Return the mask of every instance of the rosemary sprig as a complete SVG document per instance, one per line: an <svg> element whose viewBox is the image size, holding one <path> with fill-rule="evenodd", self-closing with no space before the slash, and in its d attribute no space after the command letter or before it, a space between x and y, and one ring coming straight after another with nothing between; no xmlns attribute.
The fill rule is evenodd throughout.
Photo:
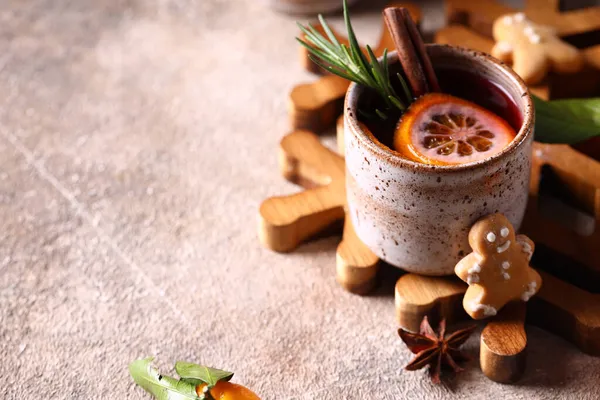
<svg viewBox="0 0 600 400"><path fill-rule="evenodd" d="M385 49L381 62L378 61L370 46L366 46L368 58L362 51L358 42L351 23L348 11L347 1L343 0L343 7L344 19L348 37L349 47L339 42L324 18L320 14L318 18L327 36L326 38L310 24L304 26L298 22L299 27L305 36L306 41L296 37L300 44L308 49L310 59L322 68L341 77L373 89L379 94L385 103L386 111L375 109L376 113L384 119L388 116L385 114L396 108L403 112L411 102L413 98L404 79L401 74L396 74L403 90L402 97L396 93L390 79L388 65L388 53Z"/></svg>

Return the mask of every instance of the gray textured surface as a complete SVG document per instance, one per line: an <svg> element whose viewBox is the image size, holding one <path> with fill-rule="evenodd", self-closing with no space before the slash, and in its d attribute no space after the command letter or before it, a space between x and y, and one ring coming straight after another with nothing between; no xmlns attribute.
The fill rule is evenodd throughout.
<svg viewBox="0 0 600 400"><path fill-rule="evenodd" d="M531 344L527 374L519 386L502 386L486 380L473 361L451 390L430 385L424 372L406 373L400 369L411 358L395 333L393 297L388 283L376 296L361 298L346 293L334 283L334 253L337 237L313 242L286 256L260 249L255 234L257 206L265 196L297 190L278 176L275 146L287 129L284 95L294 83L312 78L299 67L293 37L296 31L292 18L265 12L258 2L237 0L163 0L43 1L3 0L0 5L0 320L0 397L4 399L145 399L149 397L131 383L126 366L131 359L156 354L165 373L177 358L203 362L235 371L238 381L254 389L265 399L439 399L453 395L457 398L597 398L600 360L581 354L567 342L532 327L529 331ZM377 14L357 15L357 32L372 42L377 36ZM439 8L427 16L431 27ZM467 345L476 355L477 339Z"/></svg>

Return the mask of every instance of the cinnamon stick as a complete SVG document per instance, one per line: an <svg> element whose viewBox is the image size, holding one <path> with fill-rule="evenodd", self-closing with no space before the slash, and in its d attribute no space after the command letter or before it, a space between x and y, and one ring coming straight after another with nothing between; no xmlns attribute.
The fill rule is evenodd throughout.
<svg viewBox="0 0 600 400"><path fill-rule="evenodd" d="M404 18L405 23L412 42L414 46L424 72L429 88L430 92L440 92L441 90L429 56L428 56L424 42L418 30L416 25L409 12L406 8L401 8L401 12Z"/></svg>
<svg viewBox="0 0 600 400"><path fill-rule="evenodd" d="M383 11L385 22L395 44L399 60L407 79L414 97L419 97L431 91L441 91L430 60L426 52L425 46L416 26L409 13L405 8L395 7L388 7Z"/></svg>
<svg viewBox="0 0 600 400"><path fill-rule="evenodd" d="M401 9L396 7L388 7L383 11L385 22L394 42L397 52L399 61L405 74L414 97L419 97L429 91L426 78L413 44L407 29Z"/></svg>

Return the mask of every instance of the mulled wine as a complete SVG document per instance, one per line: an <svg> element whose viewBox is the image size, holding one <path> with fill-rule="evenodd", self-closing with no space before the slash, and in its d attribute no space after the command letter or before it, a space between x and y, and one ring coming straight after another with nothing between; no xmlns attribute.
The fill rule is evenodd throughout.
<svg viewBox="0 0 600 400"><path fill-rule="evenodd" d="M522 124L522 116L513 98L497 83L467 71L453 68L436 68L435 72L443 93L429 93L416 100L401 117L393 117L383 121L363 117L363 121L378 141L396 151L405 158L427 164L440 165L461 164L488 158L501 151L512 141Z"/></svg>

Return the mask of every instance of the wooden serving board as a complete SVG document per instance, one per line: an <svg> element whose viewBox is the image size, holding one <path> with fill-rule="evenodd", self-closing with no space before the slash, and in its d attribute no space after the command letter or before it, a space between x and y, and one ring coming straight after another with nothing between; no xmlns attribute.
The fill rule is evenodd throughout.
<svg viewBox="0 0 600 400"><path fill-rule="evenodd" d="M541 292L528 303L516 303L508 306L486 324L481 336L480 364L483 371L490 379L500 382L516 382L524 372L527 341L524 323L529 322L562 336L589 354L600 356L600 271L599 234L596 230L588 236L566 230L546 215L540 206L541 184L548 168L552 169L571 199L591 215L595 223L600 220L600 162L568 146L544 145L535 142L529 204L522 229L537 243L536 250L544 246L567 257L567 270L576 272L571 278L579 282L577 286L544 271L548 269L560 276L569 275L548 265L548 259L534 257L533 264L543 276ZM312 84L295 87L290 96L290 117L294 130L282 139L279 150L280 169L285 178L304 187L300 193L266 199L261 205L259 213L259 238L265 247L282 252L292 251L303 242L343 222L342 238L336 252L336 277L340 285L349 291L358 294L367 294L376 286L379 260L357 237L345 212L345 168L343 156L343 122L340 105L348 83L332 75L325 75ZM398 323L404 328L415 331L426 314L434 323L442 317L451 322L468 318L462 307L462 298L467 286L455 277L429 277L406 273L395 284L395 299ZM496 16L513 10L489 0L474 2L447 0L447 10L451 21L463 23L449 26L436 34L436 41L469 47L482 51L490 51L493 41L484 35ZM556 13L556 1L528 0L528 10L543 10L529 15L535 22L554 24L562 35L573 35L600 27L597 11L573 12L567 15ZM339 154L326 148L310 130L320 131L332 125L337 120ZM541 97L550 98L562 92L548 79L544 84L530 89ZM589 68L600 69L600 46L590 46L585 52ZM594 150L600 157L600 145L584 146L587 151ZM412 5L413 18L420 19L419 9ZM306 62L306 53L302 52L303 65L312 70ZM377 52L381 52L386 39L385 33ZM573 23L575 17L586 20L582 23Z"/></svg>

